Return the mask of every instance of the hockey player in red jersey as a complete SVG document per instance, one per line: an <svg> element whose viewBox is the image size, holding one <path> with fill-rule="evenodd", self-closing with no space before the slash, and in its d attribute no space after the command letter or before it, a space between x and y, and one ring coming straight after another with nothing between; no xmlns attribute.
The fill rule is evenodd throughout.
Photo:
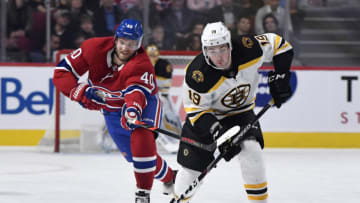
<svg viewBox="0 0 360 203"><path fill-rule="evenodd" d="M112 138L127 161L133 164L136 181L135 203L150 203L150 191L152 187L154 178L163 181L167 194L171 188L174 177L172 169L167 165L166 161L159 156L156 150L154 134L148 130L136 127L135 121L139 120L153 126L160 127L161 105L157 93L158 89L155 80L155 71L145 51L141 46L143 34L141 23L131 19L124 19L117 28L114 37L93 38L84 42L81 47L70 54L57 65L54 74L53 83L61 92L72 100L80 104L86 109L102 111L107 127Z"/></svg>

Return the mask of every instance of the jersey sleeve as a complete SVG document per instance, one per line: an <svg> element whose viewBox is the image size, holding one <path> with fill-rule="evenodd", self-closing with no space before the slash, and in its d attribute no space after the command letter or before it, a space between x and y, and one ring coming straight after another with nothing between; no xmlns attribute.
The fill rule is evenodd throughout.
<svg viewBox="0 0 360 203"><path fill-rule="evenodd" d="M294 53L293 54L293 49L289 42L288 42L283 38L280 36L276 34L270 33L260 35L256 36L255 37L258 42L263 50L264 61L267 62L273 62L274 67L275 71L281 73L290 71L292 61Z"/></svg>
<svg viewBox="0 0 360 203"><path fill-rule="evenodd" d="M143 109L147 106L147 98L155 94L157 90L155 79L155 71L149 60L149 63L143 62L136 63L131 63L126 67L125 74L126 81L125 82L125 90L123 91L124 95L125 102L128 106L134 104Z"/></svg>
<svg viewBox="0 0 360 203"><path fill-rule="evenodd" d="M290 43L280 36L276 34L272 33L266 33L259 35L255 36L255 38L258 42L263 50L264 62L272 62L274 57L289 51L292 51L292 47Z"/></svg>
<svg viewBox="0 0 360 203"><path fill-rule="evenodd" d="M79 78L86 73L88 69L88 65L83 55L83 48L79 48L68 55L57 64L54 71L53 83L61 92L67 96L69 96L71 89L75 87Z"/></svg>

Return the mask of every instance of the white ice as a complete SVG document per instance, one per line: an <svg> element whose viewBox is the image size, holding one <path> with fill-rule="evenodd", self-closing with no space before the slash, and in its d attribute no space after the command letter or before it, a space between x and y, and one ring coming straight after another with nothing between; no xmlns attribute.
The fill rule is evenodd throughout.
<svg viewBox="0 0 360 203"><path fill-rule="evenodd" d="M135 184L132 168L119 153L104 154L54 153L39 152L33 149L27 150L0 147L0 203L133 203ZM267 168L270 203L360 203L360 149L264 149ZM239 164L235 159L229 163L223 161L205 177L205 182L193 199L191 203L246 203L247 199L244 191ZM159 181L155 181L151 195L151 203L169 203L170 197L161 195L161 185ZM178 168L175 155L162 155L173 168Z"/></svg>

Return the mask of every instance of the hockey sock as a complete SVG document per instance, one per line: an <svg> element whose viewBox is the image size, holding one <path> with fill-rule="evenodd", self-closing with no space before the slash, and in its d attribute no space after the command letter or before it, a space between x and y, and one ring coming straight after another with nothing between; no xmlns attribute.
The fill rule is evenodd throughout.
<svg viewBox="0 0 360 203"><path fill-rule="evenodd" d="M167 164L165 160L163 159L157 154L157 162L156 167L155 174L154 178L159 180L165 183L167 183L171 181L173 181L174 175L172 170Z"/></svg>
<svg viewBox="0 0 360 203"><path fill-rule="evenodd" d="M140 128L136 128L131 135L131 150L133 157L133 163L135 176L138 188L141 189L151 190L155 173L156 166L157 160L155 140L152 132L145 129Z"/></svg>
<svg viewBox="0 0 360 203"><path fill-rule="evenodd" d="M242 150L239 157L240 162L241 166L242 174L245 184L245 189L247 193L249 201L259 203L266 203L268 195L267 190L267 184L266 179L264 162L261 149L260 144L254 140L245 140L241 146Z"/></svg>

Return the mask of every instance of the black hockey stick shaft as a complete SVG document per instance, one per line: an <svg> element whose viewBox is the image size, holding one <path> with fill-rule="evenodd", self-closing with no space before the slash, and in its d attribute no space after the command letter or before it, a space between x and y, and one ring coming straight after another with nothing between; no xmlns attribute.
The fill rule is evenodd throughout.
<svg viewBox="0 0 360 203"><path fill-rule="evenodd" d="M139 127L147 129L153 132L161 133L179 140L193 146L209 151L214 151L216 148L216 143L210 144L204 144L192 139L184 137L182 137L179 135L169 131L149 125L145 123L140 121L136 121L135 124L136 125Z"/></svg>
<svg viewBox="0 0 360 203"><path fill-rule="evenodd" d="M219 161L223 158L224 154L220 153L206 168L191 184L186 191L179 196L177 200L174 198L171 199L170 203L180 203L182 199L184 199L187 194L194 190L199 186L201 181L216 165ZM264 108L255 116L254 120L253 120L247 125L236 135L232 141L232 144L236 144L234 145L240 144L243 140L247 138L246 133L251 129L253 125L255 125L262 116L274 103L273 99L272 98Z"/></svg>
<svg viewBox="0 0 360 203"><path fill-rule="evenodd" d="M147 129L154 132L161 133L174 138L191 145L208 151L213 151L215 150L217 146L216 143L210 144L204 144L196 141L190 138L182 137L179 135L169 131L149 125L145 123L140 121L136 121L135 124L136 125L139 127ZM100 90L99 90L95 92L97 93L96 94L103 99L104 102L106 102L106 97L104 92Z"/></svg>

